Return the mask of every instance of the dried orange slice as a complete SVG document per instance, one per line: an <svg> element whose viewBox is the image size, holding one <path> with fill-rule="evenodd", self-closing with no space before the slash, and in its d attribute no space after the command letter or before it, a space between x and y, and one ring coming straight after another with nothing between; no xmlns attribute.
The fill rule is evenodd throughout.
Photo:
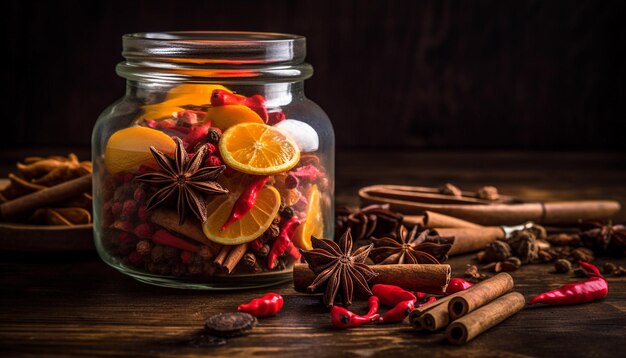
<svg viewBox="0 0 626 358"><path fill-rule="evenodd" d="M143 164L154 166L157 165L150 150L150 146L154 146L157 150L170 154L174 153L176 145L173 139L161 131L145 127L136 126L123 129L116 132L110 137L107 143L104 155L104 162L109 173L114 174L124 171L129 171L137 168Z"/></svg>
<svg viewBox="0 0 626 358"><path fill-rule="evenodd" d="M182 106L191 105L199 106L209 104L213 90L218 89L232 93L223 86L219 85L197 84L182 84L175 87L168 92L165 101L155 104L146 105L142 107L143 111L141 117L148 119L158 119L166 117L171 117L173 113L183 111Z"/></svg>
<svg viewBox="0 0 626 358"><path fill-rule="evenodd" d="M210 98L213 91L217 89L233 93L225 87L221 85L211 84L181 84L171 89L166 96L166 100L167 100L183 96L193 96L197 98L196 102L203 102L201 103L188 103L197 105L206 104L210 103Z"/></svg>
<svg viewBox="0 0 626 358"><path fill-rule="evenodd" d="M286 133L274 127L259 123L241 123L231 127L223 133L219 143L219 148L225 164L237 170L248 174L259 175L271 175L287 171L298 163L300 156L300 151L294 140Z"/></svg>
<svg viewBox="0 0 626 358"><path fill-rule="evenodd" d="M307 198L308 202L307 207L307 212L305 220L297 229L294 235L293 242L296 247L306 250L310 250L313 248L311 243L312 237L322 238L324 226L320 200L320 194L317 185L313 184L309 189L307 193Z"/></svg>
<svg viewBox="0 0 626 358"><path fill-rule="evenodd" d="M272 186L265 186L258 194L257 201L251 211L222 231L219 230L227 220L238 197L251 181L250 176L240 175L232 179L224 182L223 185L230 190L228 195L216 197L209 202L207 206L207 211L208 215L207 219L203 224L203 230L206 236L212 241L225 245L236 245L252 241L259 237L269 228L278 212L280 205L280 195L276 189Z"/></svg>
<svg viewBox="0 0 626 358"><path fill-rule="evenodd" d="M225 130L235 125L242 123L265 123L258 114L246 106L242 105L226 105L224 106L220 106L208 108L207 111L206 119L211 122L213 126L220 128L221 130Z"/></svg>

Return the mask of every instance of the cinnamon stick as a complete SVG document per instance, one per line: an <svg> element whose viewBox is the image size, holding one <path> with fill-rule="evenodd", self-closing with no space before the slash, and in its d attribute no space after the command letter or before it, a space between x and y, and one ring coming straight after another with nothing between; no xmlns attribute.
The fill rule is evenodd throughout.
<svg viewBox="0 0 626 358"><path fill-rule="evenodd" d="M223 245L214 260L214 262L217 266L222 267L232 247L233 246Z"/></svg>
<svg viewBox="0 0 626 358"><path fill-rule="evenodd" d="M370 268L378 275L367 282L370 286L376 284L387 284L399 286L406 290L424 292L434 294L443 294L449 282L451 270L449 265L445 264L407 264L405 265L371 265ZM293 272L295 290L299 292L307 292L307 288L314 280L316 276L309 268L307 264L295 264Z"/></svg>
<svg viewBox="0 0 626 358"><path fill-rule="evenodd" d="M502 272L491 278L481 282L465 290L460 292L448 302L448 310L451 320L455 320L476 309L482 306L509 291L513 289L514 283L512 277L507 273Z"/></svg>
<svg viewBox="0 0 626 358"><path fill-rule="evenodd" d="M202 226L200 222L194 218L189 217L182 225L179 225L178 215L175 211L167 209L159 209L152 212L150 217L152 222L161 226L164 228L182 235L198 242L208 247L212 255L214 256L218 254L222 248L222 245L216 243L208 239L201 228Z"/></svg>
<svg viewBox="0 0 626 358"><path fill-rule="evenodd" d="M409 315L409 321L416 329L423 330L436 331L448 325L450 321L448 311L448 302L457 294L453 294L442 298L430 304L414 309Z"/></svg>
<svg viewBox="0 0 626 358"><path fill-rule="evenodd" d="M481 228L482 226L469 221L446 215L432 211L424 211L424 227L427 228Z"/></svg>
<svg viewBox="0 0 626 358"><path fill-rule="evenodd" d="M478 251L485 248L487 245L496 240L505 238L505 233L503 229L499 227L481 227L477 228L438 228L433 230L441 236L454 236L455 240L449 252L449 255L455 255Z"/></svg>
<svg viewBox="0 0 626 358"><path fill-rule="evenodd" d="M446 331L446 337L449 343L457 345L462 345L513 315L523 309L525 302L524 296L517 292L512 292L507 294L453 322L449 325Z"/></svg>
<svg viewBox="0 0 626 358"><path fill-rule="evenodd" d="M57 185L40 190L0 204L0 218L5 219L9 219L34 210L38 208L44 207L67 200L84 192L92 192L92 175L88 174L72 180L67 181Z"/></svg>
<svg viewBox="0 0 626 358"><path fill-rule="evenodd" d="M458 316L452 316L451 312L452 302L458 300L462 300L462 302L471 302L470 307L474 309L498 297L512 289L513 285L513 281L510 275L506 273L502 273L479 283L467 289L445 297L438 300L428 305L414 309L409 315L409 322L415 327L422 330L437 331L447 326L454 318L458 318Z"/></svg>
<svg viewBox="0 0 626 358"><path fill-rule="evenodd" d="M237 264L240 262L247 250L247 243L236 245L231 247L223 263L219 266L223 271L227 273L231 273Z"/></svg>

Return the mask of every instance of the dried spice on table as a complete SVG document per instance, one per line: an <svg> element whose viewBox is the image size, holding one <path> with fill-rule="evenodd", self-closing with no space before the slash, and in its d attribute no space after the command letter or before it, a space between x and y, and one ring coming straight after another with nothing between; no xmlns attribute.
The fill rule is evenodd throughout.
<svg viewBox="0 0 626 358"><path fill-rule="evenodd" d="M337 242L326 239L312 239L313 250L306 251L300 250L310 268L317 276L307 290L312 293L324 290L323 303L329 307L335 304L336 296L340 295L343 306L349 306L352 302L354 291L371 297L372 293L367 282L376 275L371 268L364 263L371 249L372 245L360 247L352 253L352 238L349 228Z"/></svg>
<svg viewBox="0 0 626 358"><path fill-rule="evenodd" d="M207 217L206 206L206 196L225 194L229 192L215 181L225 168L224 166L218 167L202 167L207 148L203 146L189 158L181 140L176 138L176 149L174 159L153 147L149 148L161 170L161 171L139 175L136 180L161 187L149 200L147 206L148 211L164 204L170 199L176 197L180 226L185 222L187 210L191 210L199 220L205 221Z"/></svg>
<svg viewBox="0 0 626 358"><path fill-rule="evenodd" d="M448 253L454 242L454 237L442 237L438 235L431 235L431 230L425 230L418 234L418 229L416 225L410 232L402 224L398 228L394 237L372 238L374 246L370 254L370 256L376 264L437 264L445 262L448 257Z"/></svg>
<svg viewBox="0 0 626 358"><path fill-rule="evenodd" d="M610 220L606 223L596 220L583 220L579 225L582 232L581 238L584 245L592 250L613 255L623 256L626 252L626 226L619 224L614 225Z"/></svg>
<svg viewBox="0 0 626 358"><path fill-rule="evenodd" d="M380 315L377 313L379 308L379 298L375 296L371 296L368 300L368 312L364 315L359 315L340 306L333 306L331 310L331 324L337 328L344 329L356 327L379 320Z"/></svg>
<svg viewBox="0 0 626 358"><path fill-rule="evenodd" d="M608 284L596 266L585 262L581 261L579 263L581 267L590 277L582 282L567 284L557 289L537 295L528 302L529 305L540 303L555 305L566 305L584 303L595 301L604 298L608 293Z"/></svg>
<svg viewBox="0 0 626 358"><path fill-rule="evenodd" d="M335 236L338 237L344 233L350 227L355 243L370 239L370 235L379 237L395 235L397 229L402 222L403 218L401 214L391 211L388 204L381 205L375 204L360 208L350 208L346 207L336 209L335 214Z"/></svg>

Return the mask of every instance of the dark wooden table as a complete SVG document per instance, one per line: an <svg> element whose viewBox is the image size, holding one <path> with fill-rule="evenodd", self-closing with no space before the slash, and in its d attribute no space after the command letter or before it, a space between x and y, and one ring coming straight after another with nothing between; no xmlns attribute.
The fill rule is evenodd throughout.
<svg viewBox="0 0 626 358"><path fill-rule="evenodd" d="M148 286L123 275L101 262L94 253L40 255L3 252L0 256L0 354L12 357L26 355L87 355L142 356L146 355L277 356L443 356L583 356L587 357L620 356L626 349L626 277L609 277L610 292L608 297L597 303L565 307L536 307L528 308L463 347L446 345L441 334L417 335L406 323L385 326L373 325L346 331L331 328L329 314L320 306L318 296L296 293L289 283L272 289L285 297L285 306L278 316L261 320L256 329L248 336L231 339L221 346L195 347L188 342L201 331L205 319L215 313L235 310L238 303L248 300L268 290L227 292L187 291ZM496 185L505 193L535 199L614 198L626 205L626 154L544 153L426 153L362 152L340 154L337 163L337 199L339 204L356 203L356 188L373 183L436 185L449 181L469 190L484 184ZM577 280L570 275L551 274L552 265L528 265L513 273L517 290L527 297ZM469 255L450 259L454 275L460 275L472 259ZM363 310L365 302L355 304L355 310ZM613 262L625 265L626 260L608 259ZM602 265L607 258L598 258L596 264ZM625 221L624 212L617 219Z"/></svg>

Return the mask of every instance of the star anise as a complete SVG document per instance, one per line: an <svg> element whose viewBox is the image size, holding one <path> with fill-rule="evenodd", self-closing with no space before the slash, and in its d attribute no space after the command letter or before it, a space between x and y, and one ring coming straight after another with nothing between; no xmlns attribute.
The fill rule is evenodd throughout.
<svg viewBox="0 0 626 358"><path fill-rule="evenodd" d="M437 235L430 235L431 230L425 230L418 234L416 225L410 232L402 225L400 225L395 236L396 237L371 238L374 244L374 248L371 253L372 259L378 264L438 264L447 260L447 255L454 242L454 237L441 237Z"/></svg>
<svg viewBox="0 0 626 358"><path fill-rule="evenodd" d="M174 159L151 146L150 149L161 171L143 174L135 178L139 181L162 187L148 200L147 210L151 210L168 202L171 198L176 197L179 220L179 225L184 223L189 208L199 220L205 221L207 217L206 200L206 195L216 195L229 193L228 191L215 181L220 173L224 170L226 166L210 167L202 167L207 151L207 146L203 146L199 149L189 158L181 140L175 137L176 146Z"/></svg>
<svg viewBox="0 0 626 358"><path fill-rule="evenodd" d="M313 249L308 251L301 251L310 268L317 276L313 282L307 289L310 293L319 292L323 287L325 291L323 298L324 304L329 307L334 305L335 299L339 293L343 306L349 306L352 302L354 288L360 293L371 297L372 293L367 282L377 274L364 262L369 255L372 245L360 247L352 254L352 238L348 228L336 244L333 240L312 238Z"/></svg>
<svg viewBox="0 0 626 358"><path fill-rule="evenodd" d="M594 250L603 251L607 251L618 255L623 254L626 250L626 225L613 225L611 221L606 224L600 221L594 220L581 221L580 227L583 232L581 236L584 245Z"/></svg>
<svg viewBox="0 0 626 358"><path fill-rule="evenodd" d="M380 236L387 236L393 234L401 223L403 219L402 215L389 210L389 204L380 205L375 204L360 208L351 208L347 207L335 209L335 236L337 237L344 233L346 229L350 228L355 242L369 239L371 235Z"/></svg>

